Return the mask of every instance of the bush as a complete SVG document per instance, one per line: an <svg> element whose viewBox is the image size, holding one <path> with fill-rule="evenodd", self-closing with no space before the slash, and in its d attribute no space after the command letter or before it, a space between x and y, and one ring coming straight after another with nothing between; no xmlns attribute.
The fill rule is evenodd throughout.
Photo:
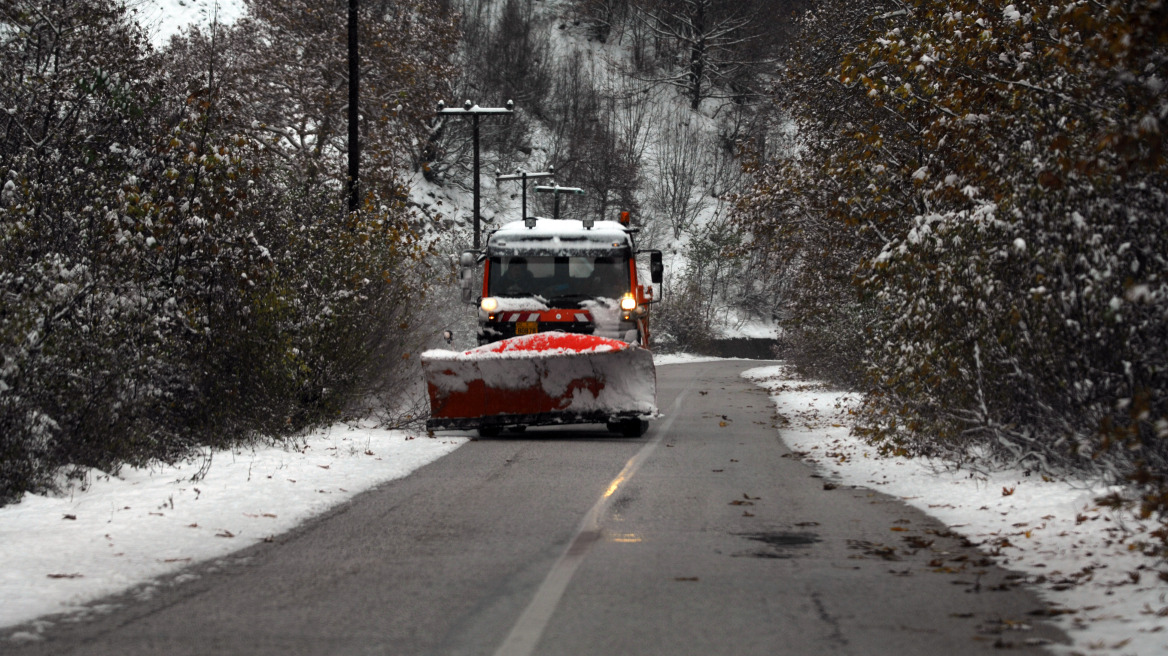
<svg viewBox="0 0 1168 656"><path fill-rule="evenodd" d="M830 3L804 19L805 35L783 90L799 130L799 147L786 155L759 161L755 190L741 201L740 216L784 258L797 285L794 317L805 334L842 326L849 344L863 343L868 395L862 431L892 449L963 456L974 446L1004 462L1039 468L1075 467L1160 482L1168 465L1168 372L1164 350L1168 297L1165 277L1165 171L1159 78L1152 77L1167 55L1157 26L1163 9L1140 0L1100 8L1049 6L992 11L976 3L944 4L919 0L902 6L873 2L847 8ZM859 21L837 19L846 10L863 14ZM835 29L865 23L865 30Z"/></svg>
<svg viewBox="0 0 1168 656"><path fill-rule="evenodd" d="M60 466L73 465L115 471L122 465L187 457L202 445L222 447L262 437L277 439L378 402L385 404L405 385L409 361L416 349L415 320L426 288L421 267L427 253L413 233L397 172L409 164L411 143L424 128L404 109L377 104L365 110L365 207L351 216L345 206L343 137L329 130L344 108L328 96L270 83L262 75L284 75L288 67L252 67L272 50L243 46L264 21L262 15L228 31L197 32L156 55L120 4L110 0L16 1L0 8L7 43L0 60L10 74L0 80L0 116L0 342L0 504L50 485ZM406 74L391 51L370 58L371 87L393 86L403 102L449 72L439 61L411 53ZM426 43L425 31L444 34L439 11L409 21L375 6L368 17L369 29L406 28L401 44ZM329 51L321 27L310 22L283 25L279 47L299 39ZM286 129L309 122L321 128L310 136ZM276 87L290 94L279 99L269 95Z"/></svg>

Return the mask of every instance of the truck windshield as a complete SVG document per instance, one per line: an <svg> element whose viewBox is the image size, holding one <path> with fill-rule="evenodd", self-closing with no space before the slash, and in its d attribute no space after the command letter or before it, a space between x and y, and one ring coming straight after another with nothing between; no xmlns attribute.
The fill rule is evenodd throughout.
<svg viewBox="0 0 1168 656"><path fill-rule="evenodd" d="M630 292L631 286L628 255L608 256L491 256L490 261L490 273L488 281L488 291L491 296L510 297L540 296L550 301L560 298L618 298Z"/></svg>

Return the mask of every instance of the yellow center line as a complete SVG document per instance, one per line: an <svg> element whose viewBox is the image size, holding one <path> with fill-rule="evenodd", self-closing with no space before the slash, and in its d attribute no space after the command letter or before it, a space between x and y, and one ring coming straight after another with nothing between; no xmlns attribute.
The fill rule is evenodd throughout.
<svg viewBox="0 0 1168 656"><path fill-rule="evenodd" d="M495 656L531 656L574 574L590 548L599 541L602 534L601 520L609 505L609 500L624 483L630 480L657 447L670 429L683 400L690 393L688 388L679 394L667 419L655 432L655 437L643 446L628 462L585 516L569 546L554 565L500 647L495 651Z"/></svg>

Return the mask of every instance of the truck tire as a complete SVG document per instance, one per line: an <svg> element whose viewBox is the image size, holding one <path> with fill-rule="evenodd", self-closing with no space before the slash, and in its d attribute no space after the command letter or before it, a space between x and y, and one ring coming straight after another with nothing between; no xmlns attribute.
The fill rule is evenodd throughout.
<svg viewBox="0 0 1168 656"><path fill-rule="evenodd" d="M631 419L625 419L615 422L608 422L606 425L609 431L620 434L626 437L640 437L648 430L648 421L636 418Z"/></svg>

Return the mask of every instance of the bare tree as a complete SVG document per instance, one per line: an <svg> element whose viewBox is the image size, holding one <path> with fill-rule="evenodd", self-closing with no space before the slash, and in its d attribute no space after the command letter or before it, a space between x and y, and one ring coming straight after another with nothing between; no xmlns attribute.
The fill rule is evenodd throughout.
<svg viewBox="0 0 1168 656"><path fill-rule="evenodd" d="M705 144L699 129L688 121L688 115L678 113L667 118L658 138L658 149L656 159L656 183L653 193L655 209L664 215L672 228L674 238L678 239L692 226L706 206L701 181L706 170Z"/></svg>
<svg viewBox="0 0 1168 656"><path fill-rule="evenodd" d="M588 23L593 36L602 44L615 34L619 37L626 24L630 9L630 3L626 0L579 0L576 4L575 13Z"/></svg>
<svg viewBox="0 0 1168 656"><path fill-rule="evenodd" d="M760 66L765 60L753 59L747 46L762 37L757 28L762 23L758 3L720 0L682 0L670 2L661 2L641 13L639 18L655 36L673 44L677 50L669 67L652 81L676 86L688 97L692 109L697 109L704 98L742 98L754 94L748 81L750 69Z"/></svg>

